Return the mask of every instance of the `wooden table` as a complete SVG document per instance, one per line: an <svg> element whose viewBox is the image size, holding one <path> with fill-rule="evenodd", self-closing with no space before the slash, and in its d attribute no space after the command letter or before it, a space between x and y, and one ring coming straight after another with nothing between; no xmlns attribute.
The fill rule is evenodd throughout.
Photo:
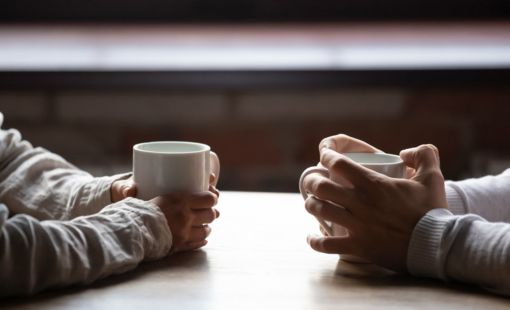
<svg viewBox="0 0 510 310"><path fill-rule="evenodd" d="M318 231L316 221L304 211L302 200L298 194L284 194L237 192L223 192L220 201L221 216L214 225L209 244L202 250L174 255L161 261L142 264L139 268L132 272L100 281L91 286L66 289L42 294L30 299L2 301L0 305L15 309L199 309L361 309L369 308L402 309L509 309L510 300L487 293L478 288L423 279L417 279L401 275L340 275L344 270L336 255L329 255L313 252L306 243L306 234Z"/></svg>

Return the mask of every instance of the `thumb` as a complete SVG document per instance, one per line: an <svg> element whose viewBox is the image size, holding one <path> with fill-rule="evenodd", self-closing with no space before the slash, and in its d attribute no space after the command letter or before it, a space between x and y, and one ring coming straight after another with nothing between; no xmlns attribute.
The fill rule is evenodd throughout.
<svg viewBox="0 0 510 310"><path fill-rule="evenodd" d="M438 148L431 144L425 144L417 147L404 150L400 152L400 156L406 165L416 170L414 177L414 179L420 179L425 175L431 172L440 172L440 166L439 153Z"/></svg>
<svg viewBox="0 0 510 310"><path fill-rule="evenodd" d="M136 194L136 188L135 184L132 179L129 179L125 181L121 188L121 193L123 198L132 197L134 197Z"/></svg>

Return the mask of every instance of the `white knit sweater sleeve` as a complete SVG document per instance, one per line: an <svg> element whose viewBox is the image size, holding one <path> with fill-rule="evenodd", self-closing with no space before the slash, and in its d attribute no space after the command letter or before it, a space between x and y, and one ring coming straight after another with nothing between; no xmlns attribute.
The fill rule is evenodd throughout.
<svg viewBox="0 0 510 310"><path fill-rule="evenodd" d="M446 183L448 205L448 209L434 209L428 212L418 223L413 232L408 249L407 266L410 273L415 275L476 284L497 293L510 295L510 224L504 223L510 220L510 171L508 170L501 175Z"/></svg>
<svg viewBox="0 0 510 310"><path fill-rule="evenodd" d="M510 168L501 174L494 176L486 176L481 178L471 179L456 182L448 181L445 184L448 203L448 209L453 213L458 215L470 213L479 215L488 221L495 222L510 222Z"/></svg>

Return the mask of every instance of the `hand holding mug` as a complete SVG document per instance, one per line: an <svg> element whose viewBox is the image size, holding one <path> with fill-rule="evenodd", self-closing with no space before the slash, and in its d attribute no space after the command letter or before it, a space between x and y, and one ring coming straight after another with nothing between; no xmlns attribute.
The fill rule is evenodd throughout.
<svg viewBox="0 0 510 310"><path fill-rule="evenodd" d="M320 199L330 203L334 200L330 198L335 197L345 189L350 189L355 187L355 182L343 173L338 173L326 166L321 162L318 166L308 168L302 173L300 181L300 190L305 200L305 205L310 213L309 205L316 204ZM380 153L343 153L343 157L355 162L363 167L393 178L401 178L404 176L405 166L401 158L396 155ZM351 232L345 227L316 215L316 217L321 224L322 230L326 235L340 237L349 235ZM365 259L344 253L341 257L342 260L357 263L370 263ZM336 208L346 212L346 207L341 203L336 203ZM341 154L326 148L322 148L321 154L328 151L334 154ZM345 196L344 193L341 197Z"/></svg>
<svg viewBox="0 0 510 310"><path fill-rule="evenodd" d="M158 196L150 201L158 206L164 214L172 234L173 243L172 248L173 252L185 251L199 248L207 244L207 238L211 231L211 227L207 226L220 216L220 212L214 207L217 203L219 197L219 193L215 187L211 185L208 192L194 193L175 193L167 195ZM111 192L112 202L116 202L126 198L136 196L136 187L132 177L128 179L115 181L112 185ZM210 179L211 184L217 184L217 179L212 173Z"/></svg>
<svg viewBox="0 0 510 310"><path fill-rule="evenodd" d="M219 217L219 213L214 207L217 203L219 193L215 187L219 178L220 166L218 157L207 145L198 143L175 141L163 141L138 144L133 147L133 168L134 176L125 180L119 180L113 183L110 190L112 203L128 197L137 197L141 199L148 200L159 207L165 216L173 237L172 251L175 252L195 249L204 246L211 231L209 224Z"/></svg>
<svg viewBox="0 0 510 310"><path fill-rule="evenodd" d="M439 153L433 145L422 145L418 147L402 151L400 155L406 166L415 169L415 174L409 179L390 177L372 170L327 147L321 148L321 163L333 177L348 180L350 184L340 184L320 175L315 175L307 179L305 189L314 196L307 199L306 207L309 212L318 218L336 223L346 228L349 233L343 236L309 237L309 243L313 249L327 253L350 254L366 259L379 265L397 271L406 271L406 261L408 244L414 227L421 217L431 209L447 207L444 186L444 180L439 167Z"/></svg>
<svg viewBox="0 0 510 310"><path fill-rule="evenodd" d="M344 134L339 134L324 138L319 144L319 152L324 148L330 149L340 153L383 153L382 151L369 144L364 141L354 138Z"/></svg>
<svg viewBox="0 0 510 310"><path fill-rule="evenodd" d="M384 153L384 152L371 145L366 142L344 134L339 134L324 138L319 144L319 152L324 148L330 149L340 153ZM414 175L415 171L412 167L406 167L405 174L406 178L410 178Z"/></svg>
<svg viewBox="0 0 510 310"><path fill-rule="evenodd" d="M158 196L152 199L151 202L159 206L165 216L171 230L173 243L172 248L173 252L187 251L199 248L207 244L207 238L212 230L208 224L213 222L220 214L214 207L217 203L218 199L218 195L211 187L210 191L195 193L175 193Z"/></svg>
<svg viewBox="0 0 510 310"><path fill-rule="evenodd" d="M110 188L111 201L113 202L117 202L129 197L135 197L136 195L136 186L133 181L133 177L129 177L131 178L118 180L113 182Z"/></svg>

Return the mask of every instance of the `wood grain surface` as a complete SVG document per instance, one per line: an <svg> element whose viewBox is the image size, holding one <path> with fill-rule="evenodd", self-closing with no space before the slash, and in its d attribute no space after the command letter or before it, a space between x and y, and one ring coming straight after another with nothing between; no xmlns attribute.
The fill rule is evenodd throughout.
<svg viewBox="0 0 510 310"><path fill-rule="evenodd" d="M305 241L307 233L318 233L317 223L304 209L301 197L297 194L253 193L247 192L223 192L218 206L222 214L214 224L209 244L201 250L173 255L161 261L144 263L135 270L122 275L114 276L85 287L75 287L43 293L34 297L1 301L0 308L21 309L218 309L396 309L509 309L510 303L506 298L493 295L475 287L417 278L390 273L372 266L353 266L339 261L338 256L316 253L309 248Z"/></svg>

